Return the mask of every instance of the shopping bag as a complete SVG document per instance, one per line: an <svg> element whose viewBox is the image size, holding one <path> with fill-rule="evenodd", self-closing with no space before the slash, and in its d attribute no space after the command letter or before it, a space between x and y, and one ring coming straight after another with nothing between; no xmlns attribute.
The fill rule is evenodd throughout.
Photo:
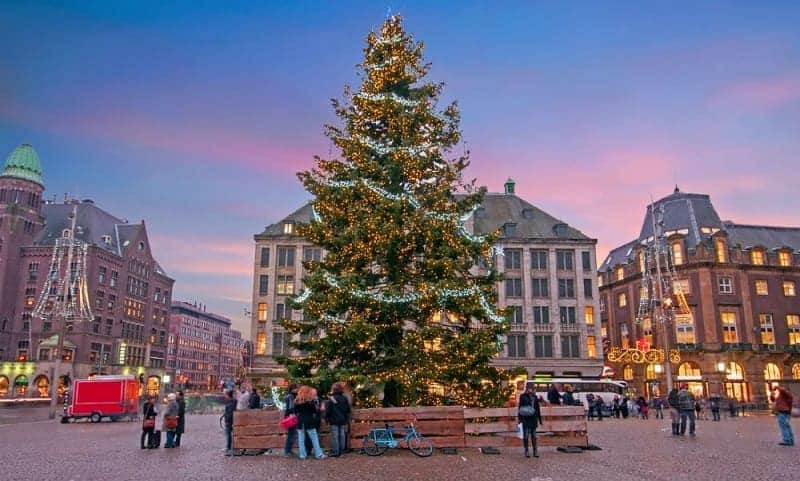
<svg viewBox="0 0 800 481"><path fill-rule="evenodd" d="M518 423L517 426L517 430L516 437L520 439L523 439L523 425L522 423Z"/></svg>

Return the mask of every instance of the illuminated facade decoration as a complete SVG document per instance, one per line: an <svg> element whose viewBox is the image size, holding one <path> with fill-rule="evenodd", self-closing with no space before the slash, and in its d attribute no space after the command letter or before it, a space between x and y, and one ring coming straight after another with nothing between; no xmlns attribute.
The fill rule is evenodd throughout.
<svg viewBox="0 0 800 481"><path fill-rule="evenodd" d="M647 364L633 361L645 356L632 353L633 340L646 339L654 346L662 347L665 332L671 347L679 351L680 361L694 367L691 381L678 371L673 371L673 381L686 380L694 392L706 395L717 393L747 402L767 402L765 386L778 374L769 365L778 367L781 379L791 379L792 373L788 367L800 363L800 304L794 287L800 280L800 228L737 224L721 220L707 195L683 193L676 189L674 193L653 203L663 211L663 233L669 245L669 257L673 258L674 274L671 284L664 284L664 292L672 291L671 303L679 307L668 323L666 331L655 321L649 325L638 310L645 292L641 265L644 248L653 238L651 213L648 209L638 238L612 250L598 269L602 281L601 304L607 306L600 315L610 346L620 346L611 357L620 358L610 366L620 373L625 365L633 370L631 386L641 393L652 394L655 380L662 393L666 382L666 368L653 379L647 376ZM627 301L622 307L618 301L623 294Z"/></svg>

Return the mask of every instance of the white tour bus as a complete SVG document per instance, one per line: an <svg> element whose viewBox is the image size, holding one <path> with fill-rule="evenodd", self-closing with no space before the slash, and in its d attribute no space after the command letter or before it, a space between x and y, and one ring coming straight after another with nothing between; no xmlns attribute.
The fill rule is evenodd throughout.
<svg viewBox="0 0 800 481"><path fill-rule="evenodd" d="M545 378L538 378L527 380L525 386L532 384L536 395L547 401L547 392L552 384L556 384L563 395L567 387L572 387L573 395L574 399L581 402L586 410L588 410L588 406L586 402L586 395L592 393L595 397L599 396L603 398L606 408L611 407L615 395L619 396L620 400L624 396L628 388L627 383L622 381L603 379L567 378L549 377Z"/></svg>

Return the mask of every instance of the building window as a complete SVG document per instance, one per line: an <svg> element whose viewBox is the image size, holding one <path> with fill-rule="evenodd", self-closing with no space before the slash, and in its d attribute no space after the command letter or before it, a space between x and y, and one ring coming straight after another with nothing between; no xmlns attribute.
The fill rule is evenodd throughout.
<svg viewBox="0 0 800 481"><path fill-rule="evenodd" d="M268 247L262 247L260 253L260 266L263 267L267 267L269 266L270 258L270 248Z"/></svg>
<svg viewBox="0 0 800 481"><path fill-rule="evenodd" d="M546 335L535 335L534 338L534 354L536 358L553 358L552 336Z"/></svg>
<svg viewBox="0 0 800 481"><path fill-rule="evenodd" d="M285 304L279 303L276 306L276 320L291 319L291 309L287 309Z"/></svg>
<svg viewBox="0 0 800 481"><path fill-rule="evenodd" d="M593 294L592 281L591 279L583 279L583 284L584 298L589 299L593 298Z"/></svg>
<svg viewBox="0 0 800 481"><path fill-rule="evenodd" d="M522 280L518 278L512 278L510 279L505 279L505 293L506 297L522 297Z"/></svg>
<svg viewBox="0 0 800 481"><path fill-rule="evenodd" d="M266 355L266 332L259 332L256 339L255 354L258 355Z"/></svg>
<svg viewBox="0 0 800 481"><path fill-rule="evenodd" d="M601 274L599 275L598 276L598 287L603 287L603 275Z"/></svg>
<svg viewBox="0 0 800 481"><path fill-rule="evenodd" d="M755 286L756 294L762 296L767 296L768 294L768 284L767 280L756 280L755 282Z"/></svg>
<svg viewBox="0 0 800 481"><path fill-rule="evenodd" d="M624 293L620 293L617 295L618 305L620 308L628 306L627 305L627 298L626 293L622 292Z"/></svg>
<svg viewBox="0 0 800 481"><path fill-rule="evenodd" d="M630 347L630 337L628 328L627 324L620 324L621 346L624 350Z"/></svg>
<svg viewBox="0 0 800 481"><path fill-rule="evenodd" d="M273 332L272 337L272 355L287 355L290 353L289 342L289 337L288 333L282 332Z"/></svg>
<svg viewBox="0 0 800 481"><path fill-rule="evenodd" d="M287 267L294 266L295 247L289 246L283 246L277 248L278 263L278 267Z"/></svg>
<svg viewBox="0 0 800 481"><path fill-rule="evenodd" d="M39 263L29 263L28 270L28 282L30 283L34 283L37 281L38 277Z"/></svg>
<svg viewBox="0 0 800 481"><path fill-rule="evenodd" d="M783 288L784 296L796 296L796 286L794 281L783 281L782 286L783 284Z"/></svg>
<svg viewBox="0 0 800 481"><path fill-rule="evenodd" d="M754 265L764 265L765 261L764 256L764 251L761 249L753 249L751 252L751 263Z"/></svg>
<svg viewBox="0 0 800 481"><path fill-rule="evenodd" d="M736 314L733 312L723 312L720 314L722 323L723 343L738 343L738 338L736 328Z"/></svg>
<svg viewBox="0 0 800 481"><path fill-rule="evenodd" d="M693 317L690 313L686 315L675 315L676 333L676 342L679 344L695 344L696 342L694 332L694 324Z"/></svg>
<svg viewBox="0 0 800 481"><path fill-rule="evenodd" d="M561 336L561 358L580 358L580 349L579 336L574 336Z"/></svg>
<svg viewBox="0 0 800 481"><path fill-rule="evenodd" d="M616 280L623 280L624 278L624 267L621 266L616 269Z"/></svg>
<svg viewBox="0 0 800 481"><path fill-rule="evenodd" d="M591 259L591 253L588 251L582 251L581 256L582 254L582 267L584 272L591 272L592 270Z"/></svg>
<svg viewBox="0 0 800 481"><path fill-rule="evenodd" d="M789 344L792 345L796 345L800 344L800 315L796 314L786 314L786 321L788 330Z"/></svg>
<svg viewBox="0 0 800 481"><path fill-rule="evenodd" d="M531 255L531 269L536 270L546 270L547 268L548 251L546 250L534 249L530 251Z"/></svg>
<svg viewBox="0 0 800 481"><path fill-rule="evenodd" d="M639 272L643 273L645 270L645 252L644 250L640 250L637 255L638 261Z"/></svg>
<svg viewBox="0 0 800 481"><path fill-rule="evenodd" d="M671 249L673 261L673 265L683 265L683 259L682 242L673 242L671 245Z"/></svg>
<svg viewBox="0 0 800 481"><path fill-rule="evenodd" d="M763 314L759 314L760 332L760 340L761 344L768 345L775 345L775 339L773 322L773 318L772 314Z"/></svg>
<svg viewBox="0 0 800 481"><path fill-rule="evenodd" d="M558 249L556 251L557 269L559 270L574 271L574 251L570 250L564 250Z"/></svg>
<svg viewBox="0 0 800 481"><path fill-rule="evenodd" d="M792 256L791 252L787 251L783 250L785 251L779 251L778 256L779 265L785 267L790 267L792 264Z"/></svg>
<svg viewBox="0 0 800 481"><path fill-rule="evenodd" d="M515 223L505 223L503 227L504 235L506 237L513 237L517 235L517 224Z"/></svg>
<svg viewBox="0 0 800 481"><path fill-rule="evenodd" d="M689 279L674 279L673 282L673 292L676 294L691 294L691 285Z"/></svg>
<svg viewBox="0 0 800 481"><path fill-rule="evenodd" d="M535 324L549 324L550 321L549 316L549 306L533 306L533 316Z"/></svg>
<svg viewBox="0 0 800 481"><path fill-rule="evenodd" d="M267 319L268 306L266 302L262 302L257 304L257 320L260 322L265 322Z"/></svg>
<svg viewBox="0 0 800 481"><path fill-rule="evenodd" d="M112 336L113 326L114 322L113 319L106 319L104 329L104 335L108 336Z"/></svg>
<svg viewBox="0 0 800 481"><path fill-rule="evenodd" d="M519 335L507 335L507 345L508 357L526 357L526 335L523 334Z"/></svg>
<svg viewBox="0 0 800 481"><path fill-rule="evenodd" d="M596 358L597 356L597 351L596 340L595 336L587 336L587 354L589 358Z"/></svg>
<svg viewBox="0 0 800 481"><path fill-rule="evenodd" d="M508 306L509 311L508 318L510 323L518 325L523 323L523 310L522 306Z"/></svg>
<svg viewBox="0 0 800 481"><path fill-rule="evenodd" d="M294 223L289 222L285 222L283 228L283 233L287 235L290 235L294 233Z"/></svg>
<svg viewBox="0 0 800 481"><path fill-rule="evenodd" d="M111 271L111 276L109 281L109 285L111 288L115 288L117 284L118 279L118 275L119 275L117 271Z"/></svg>
<svg viewBox="0 0 800 481"><path fill-rule="evenodd" d="M535 298L545 298L549 297L548 283L548 279L544 278L532 278L532 296Z"/></svg>
<svg viewBox="0 0 800 481"><path fill-rule="evenodd" d="M521 269L522 249L507 249L504 251L505 263L505 270L517 270Z"/></svg>
<svg viewBox="0 0 800 481"><path fill-rule="evenodd" d="M304 261L310 261L321 262L321 255L322 249L315 247L305 247L303 250L303 257Z"/></svg>
<svg viewBox="0 0 800 481"><path fill-rule="evenodd" d="M718 280L719 294L733 294L733 281L731 277L720 277Z"/></svg>
<svg viewBox="0 0 800 481"><path fill-rule="evenodd" d="M585 324L588 326L594 326L594 311L592 306L585 306L584 308L584 312Z"/></svg>
<svg viewBox="0 0 800 481"><path fill-rule="evenodd" d="M715 246L717 262L722 263L727 262L727 250L726 245L724 241L720 239L715 241Z"/></svg>
<svg viewBox="0 0 800 481"><path fill-rule="evenodd" d="M559 287L559 298L575 298L574 279L558 279Z"/></svg>
<svg viewBox="0 0 800 481"><path fill-rule="evenodd" d="M259 278L259 295L267 295L268 293L268 288L269 284L268 279L270 278L266 275L260 275Z"/></svg>
<svg viewBox="0 0 800 481"><path fill-rule="evenodd" d="M631 365L625 365L623 368L623 379L627 381L632 381L634 378L634 374L633 369Z"/></svg>
<svg viewBox="0 0 800 481"><path fill-rule="evenodd" d="M560 312L560 324L576 324L576 308L572 306L562 306L559 308Z"/></svg>

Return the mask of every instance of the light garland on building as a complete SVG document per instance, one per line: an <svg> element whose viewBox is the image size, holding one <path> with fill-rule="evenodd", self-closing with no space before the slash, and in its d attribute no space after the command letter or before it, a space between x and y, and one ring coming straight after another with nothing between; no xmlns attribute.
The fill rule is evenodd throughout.
<svg viewBox="0 0 800 481"><path fill-rule="evenodd" d="M639 364L646 363L661 363L665 361L664 349L651 349L646 351L635 348L628 348L612 347L607 354L607 358L610 362L621 363L631 362ZM671 349L669 353L669 358L671 363L680 363L681 359L679 350Z"/></svg>

